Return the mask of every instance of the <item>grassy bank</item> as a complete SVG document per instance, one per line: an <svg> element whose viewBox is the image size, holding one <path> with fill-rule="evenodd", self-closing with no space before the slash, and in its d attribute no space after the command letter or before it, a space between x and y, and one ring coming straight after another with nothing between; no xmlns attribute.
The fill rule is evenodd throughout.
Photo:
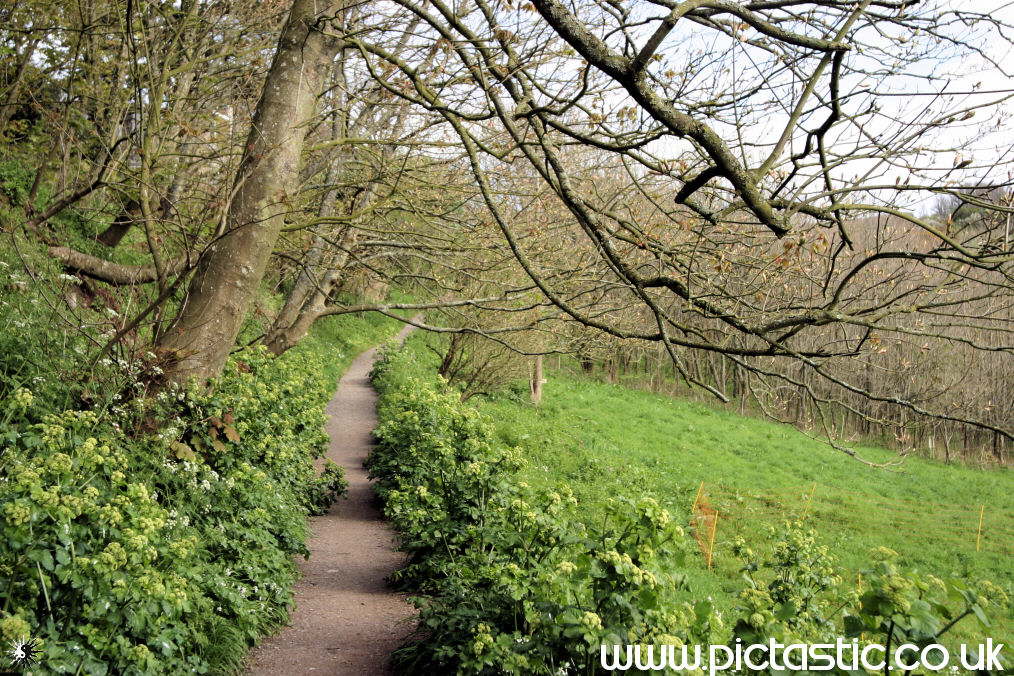
<svg viewBox="0 0 1014 676"><path fill-rule="evenodd" d="M690 600L710 595L719 608L731 608L742 585L742 561L733 551L740 538L761 554L772 550L772 529L792 518L815 530L843 577L854 579L869 563L870 549L882 546L899 552L901 566L953 580L992 580L1010 593L1014 572L1010 564L1014 529L1014 479L1009 470L981 470L911 457L890 470L867 466L787 425L754 419L667 397L550 372L541 407L530 406L524 386L501 396L472 400L494 424L501 442L521 448L527 461L519 477L534 487L550 489L565 482L578 498L583 519L593 521L603 515L616 496L653 497L689 527L696 499L719 511L711 571L701 550L687 561L688 584L681 597ZM433 355L421 347L425 337L410 338L418 376L432 378ZM1013 625L1010 607L994 609L992 636L1009 639ZM877 463L897 459L891 451L869 447L859 449L863 457Z"/></svg>
<svg viewBox="0 0 1014 676"><path fill-rule="evenodd" d="M1011 544L1004 534L1014 530L1014 479L1009 470L981 470L913 458L892 469L869 467L787 426L710 409L702 405L600 383L550 374L541 407L503 398L479 404L497 423L502 437L509 442L539 441L525 446L531 462L525 475L538 484L566 478L591 507L616 494L632 491L652 495L686 514L704 483L703 497L728 520L720 524L716 561L721 561L722 543L780 518L802 518L827 536L846 567L856 568L870 547L882 545L898 550L909 564L947 574L989 576L1010 583L1014 577L1010 566ZM881 448L861 448L862 457L881 462L897 457ZM980 551L976 552L980 508L985 508Z"/></svg>

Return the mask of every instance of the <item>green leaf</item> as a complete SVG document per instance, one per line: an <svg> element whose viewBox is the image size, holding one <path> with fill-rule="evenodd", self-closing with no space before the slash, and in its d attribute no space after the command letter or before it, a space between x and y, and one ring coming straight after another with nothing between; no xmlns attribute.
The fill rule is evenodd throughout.
<svg viewBox="0 0 1014 676"><path fill-rule="evenodd" d="M66 565L70 562L71 558L67 550L63 548L56 549L56 555L55 557L57 562L62 565Z"/></svg>
<svg viewBox="0 0 1014 676"><path fill-rule="evenodd" d="M781 604L775 612L775 616L778 620L787 621L795 617L798 613L798 609L792 601L786 601L785 603Z"/></svg>
<svg viewBox="0 0 1014 676"><path fill-rule="evenodd" d="M197 458L196 454L190 446L182 442L175 442L170 446L174 451L175 457L181 460L193 461Z"/></svg>
<svg viewBox="0 0 1014 676"><path fill-rule="evenodd" d="M641 610L653 610L658 608L658 595L656 591L649 587L644 587L638 595L638 605Z"/></svg>
<svg viewBox="0 0 1014 676"><path fill-rule="evenodd" d="M941 627L937 617L933 613L930 605L926 602L921 600L914 601L908 617L908 629L917 636L923 638L931 638L935 636Z"/></svg>
<svg viewBox="0 0 1014 676"><path fill-rule="evenodd" d="M984 611L978 603L971 605L970 609L983 627L990 627L990 622Z"/></svg>
<svg viewBox="0 0 1014 676"><path fill-rule="evenodd" d="M28 559L32 561L40 564L42 568L48 571L53 571L55 566L52 553L48 550L37 549L29 552Z"/></svg>
<svg viewBox="0 0 1014 676"><path fill-rule="evenodd" d="M851 615L845 615L843 621L845 632L845 636L849 638L857 637L865 631L866 627L861 618Z"/></svg>

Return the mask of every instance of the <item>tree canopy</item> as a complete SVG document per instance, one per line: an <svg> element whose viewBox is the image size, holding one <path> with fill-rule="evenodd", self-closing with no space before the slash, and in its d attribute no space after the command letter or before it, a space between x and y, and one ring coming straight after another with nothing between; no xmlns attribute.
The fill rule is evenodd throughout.
<svg viewBox="0 0 1014 676"><path fill-rule="evenodd" d="M415 323L504 362L509 354L661 355L680 379L721 399L749 397L778 417L805 401L826 428L837 425L831 411L885 427L913 418L1005 445L1011 438L1012 203L1007 14L941 1L809 0L648 0L642 3L607 0L394 0L360 3L103 0L87 4L19 0L0 11L0 136L9 153L4 199L18 222L5 237L39 243L92 294L112 294L126 311L112 335L96 335L93 359L155 351L165 373L152 388L215 376L239 340L261 341L277 354L297 343L319 317L357 311L425 310ZM72 241L54 222L72 212L87 222L88 242ZM255 312L271 315L261 335L241 337L245 321ZM281 293L279 307L262 308L258 296L265 287ZM387 301L392 284L411 298Z"/></svg>

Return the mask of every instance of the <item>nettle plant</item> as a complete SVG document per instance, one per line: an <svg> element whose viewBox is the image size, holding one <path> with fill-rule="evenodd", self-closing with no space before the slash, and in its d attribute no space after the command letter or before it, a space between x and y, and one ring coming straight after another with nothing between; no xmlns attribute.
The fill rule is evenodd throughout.
<svg viewBox="0 0 1014 676"><path fill-rule="evenodd" d="M782 643L834 643L838 637L858 640L860 645L879 644L889 649L908 643L920 648L943 641L959 622L972 616L984 631L990 627L986 607L1002 609L1010 603L1006 593L988 580L972 585L959 580L948 580L900 567L897 552L884 547L875 548L870 552L871 566L861 572L854 583L848 583L835 573L837 568L826 547L819 545L815 532L797 522L788 522L778 531L770 530L777 539L771 555L759 558L741 537L733 543L733 552L745 562L741 570L749 586L740 593L739 616L733 627L733 637L745 644L764 644L773 638Z"/></svg>

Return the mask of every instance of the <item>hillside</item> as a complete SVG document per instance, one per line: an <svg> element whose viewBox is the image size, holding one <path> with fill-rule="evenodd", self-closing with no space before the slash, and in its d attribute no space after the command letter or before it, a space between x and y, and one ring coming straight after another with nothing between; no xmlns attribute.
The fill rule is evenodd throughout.
<svg viewBox="0 0 1014 676"><path fill-rule="evenodd" d="M757 525L805 516L805 522L829 536L845 567L855 568L870 547L883 545L899 551L910 565L955 575L981 575L1012 582L1014 574L1009 565L1012 551L1009 536L1014 530L1014 478L1009 469L983 470L908 457L899 466L870 467L787 425L741 416L699 404L550 372L543 405L537 408L501 398L479 404L497 423L502 438L509 443L524 445L530 460L525 476L537 484L566 478L593 505L626 490L647 493L688 513L702 483L704 496L721 514L716 560L721 563L721 546L736 535L758 531ZM897 460L897 454L877 447L862 447L862 457L879 462ZM980 507L985 508L980 550L976 552Z"/></svg>
<svg viewBox="0 0 1014 676"><path fill-rule="evenodd" d="M531 406L521 384L505 395L470 400L494 423L500 440L522 449L526 463L520 474L533 487L553 488L564 482L575 492L583 519L594 520L615 497L652 497L681 517L692 533L698 520L691 513L695 498L718 511L712 571L706 566L706 541L688 569L687 600L710 596L719 607L730 606L742 585L740 560L733 554L733 542L742 537L754 550L765 551L773 539L769 529L797 518L814 531L839 563L841 576L854 578L869 564L871 548L883 546L898 551L903 566L946 578L994 581L1010 592L1013 580L1010 537L1014 530L1014 478L1009 469L984 470L912 457L886 468L869 466L789 426L562 372L549 372L541 406ZM420 335L410 341L420 377L431 379L435 364ZM898 454L881 448L860 447L862 458L878 463L898 462ZM994 618L994 637L1010 636L1011 609Z"/></svg>

